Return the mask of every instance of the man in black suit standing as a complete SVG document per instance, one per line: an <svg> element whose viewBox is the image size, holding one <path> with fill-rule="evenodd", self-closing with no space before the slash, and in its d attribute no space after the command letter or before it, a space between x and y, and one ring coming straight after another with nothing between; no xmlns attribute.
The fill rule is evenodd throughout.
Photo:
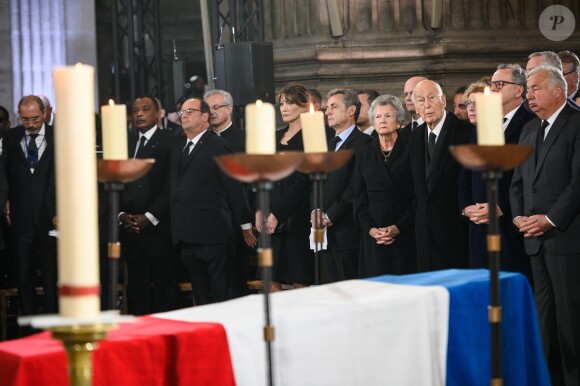
<svg viewBox="0 0 580 386"><path fill-rule="evenodd" d="M17 267L20 308L23 315L33 314L41 310L34 305L36 269L38 265L41 269L44 294L44 302L43 313L57 313L57 296L56 289L57 277L56 244L54 239L49 236L49 230L54 228L56 212L54 161L54 139L52 127L45 124L44 119L46 111L41 99L36 96L26 96L21 99L18 106L20 121L22 125L7 132L3 139L3 155L10 188L9 201L12 246Z"/></svg>
<svg viewBox="0 0 580 386"><path fill-rule="evenodd" d="M470 268L489 268L486 242L487 238L488 210L486 185L480 173L464 168L461 172L459 182L460 207L471 222L469 229ZM526 80L525 70L517 64L500 64L492 77L491 84L491 92L499 92L502 96L502 103L504 118L503 129L506 143L518 144L522 128L525 124L536 116L523 105L525 96ZM529 259L525 253L523 243L523 237L517 232L512 222L511 207L509 203L509 190L513 171L504 171L498 187L501 241L501 270L521 272L532 281ZM469 142L477 144L477 133L474 128Z"/></svg>
<svg viewBox="0 0 580 386"><path fill-rule="evenodd" d="M236 152L245 152L245 134L243 130L235 125L232 121L232 115L234 102L231 94L223 90L216 89L206 92L204 96L204 100L210 107L210 112L209 121L215 134L229 141L235 153ZM235 232L236 258L234 262L234 270L238 286L235 294L241 296L248 294L249 291L247 283L249 276L249 264L250 248L257 246L257 238L251 240L251 245L247 244L240 229L236 227ZM251 188L246 186L249 197L251 193Z"/></svg>
<svg viewBox="0 0 580 386"><path fill-rule="evenodd" d="M415 194L417 202L416 221L415 220L418 266L419 271L429 271L452 268L466 268L468 264L468 245L467 224L462 217L458 202L458 176L462 166L449 153L449 146L468 143L472 128L471 123L458 119L454 114L445 112L446 100L439 84L425 79L416 85L413 94L413 101L419 114L425 123L412 131L410 141L411 164Z"/></svg>
<svg viewBox="0 0 580 386"><path fill-rule="evenodd" d="M533 146L535 150L527 160L515 170L510 190L513 222L524 236L525 249L530 258L535 287L535 297L544 349L552 379L553 385L580 385L580 165L580 112L568 105L566 91L566 83L561 72L552 66L538 66L528 74L527 86L529 106L538 116L522 128L520 144Z"/></svg>
<svg viewBox="0 0 580 386"><path fill-rule="evenodd" d="M151 97L144 96L135 100L132 106L132 122L138 133L138 137L132 137L129 141L129 156L133 158L151 158L156 161L146 175L135 181L126 184L121 197L120 212L122 249L128 272L128 310L131 314L140 315L171 310L177 308L177 285L175 256L171 239L169 215L169 206L166 188L167 177L169 170L170 150L174 137L167 131L162 130L157 126L159 110L157 102Z"/></svg>
<svg viewBox="0 0 580 386"><path fill-rule="evenodd" d="M210 108L206 102L198 98L193 98L185 101L180 112L182 123L186 138L176 142L172 150L169 187L172 236L174 244L180 244L183 261L191 278L194 298L197 305L226 300L233 297L232 269L231 265L234 258L234 226L242 226L244 238L249 245L251 240L255 240L251 227L252 215L249 208L243 185L229 178L220 171L213 157L233 153L232 148L226 140L209 132L209 124Z"/></svg>
<svg viewBox="0 0 580 386"><path fill-rule="evenodd" d="M325 264L327 281L331 282L356 278L358 274L359 246L360 242L360 229L354 220L352 179L356 156L352 157L346 164L337 170L328 174L324 185L323 208L317 211L323 220L322 225L327 227L328 248L323 257ZM348 149L355 150L373 141L371 137L361 132L355 124L360 111L360 101L356 93L351 90L343 89L333 89L328 94L326 114L329 125L335 132L335 137L330 140L328 150L333 151Z"/></svg>

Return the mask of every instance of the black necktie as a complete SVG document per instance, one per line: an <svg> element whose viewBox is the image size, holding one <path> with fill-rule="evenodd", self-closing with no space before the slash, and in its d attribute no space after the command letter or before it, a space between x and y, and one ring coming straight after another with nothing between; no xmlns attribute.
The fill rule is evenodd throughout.
<svg viewBox="0 0 580 386"><path fill-rule="evenodd" d="M30 139L29 139L27 147L27 159L29 163L31 168L34 168L37 163L38 159L38 148L36 143L36 139L38 135L39 134L29 134Z"/></svg>
<svg viewBox="0 0 580 386"><path fill-rule="evenodd" d="M134 158L141 158L142 156L147 139L144 135L142 136L141 136L138 148Z"/></svg>
<svg viewBox="0 0 580 386"><path fill-rule="evenodd" d="M411 129L412 131L416 129L418 125L418 122L417 121L413 121L412 124Z"/></svg>
<svg viewBox="0 0 580 386"><path fill-rule="evenodd" d="M547 121L542 121L540 128L538 132L537 142L536 149L536 162L538 158L540 153L541 148L544 142L545 131L547 127L550 123L546 120Z"/></svg>
<svg viewBox="0 0 580 386"><path fill-rule="evenodd" d="M330 151L334 151L336 150L336 146L340 141L341 140L339 136L335 136L329 141L328 146L328 150Z"/></svg>
<svg viewBox="0 0 580 386"><path fill-rule="evenodd" d="M433 157L434 152L435 150L436 142L436 138L437 136L432 132L430 132L428 139L428 149L429 159L430 161Z"/></svg>
<svg viewBox="0 0 580 386"><path fill-rule="evenodd" d="M190 153L190 149L192 148L193 144L193 142L192 141L188 141L186 145L181 154L179 162L179 170L181 171Z"/></svg>

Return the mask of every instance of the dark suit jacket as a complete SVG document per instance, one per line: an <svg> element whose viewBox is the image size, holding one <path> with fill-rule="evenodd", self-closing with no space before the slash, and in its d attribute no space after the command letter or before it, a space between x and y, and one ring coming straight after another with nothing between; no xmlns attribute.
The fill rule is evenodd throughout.
<svg viewBox="0 0 580 386"><path fill-rule="evenodd" d="M359 248L360 230L354 218L353 201L353 191L352 180L356 158L354 155L345 165L335 171L329 173L324 185L323 210L328 216L333 225L327 228L327 233L328 243L329 247L336 250L345 249L355 249ZM354 130L341 145L338 151L347 149L355 151L360 148L373 141L372 137L363 133L355 126Z"/></svg>
<svg viewBox="0 0 580 386"><path fill-rule="evenodd" d="M528 274L530 273L529 263L525 255L523 245L523 238L512 223L511 207L509 203L509 190L514 170L504 172L498 184L498 204L504 214L499 218L502 248L501 249L501 267L505 270L522 272ZM472 204L488 202L486 188L486 183L479 172L475 172L463 167L459 177L459 206L460 210ZM487 250L486 246L487 226L474 224L469 222L470 232L469 238L470 256L470 268L488 268ZM535 114L529 112L522 104L513 116L504 132L506 144L518 144L522 128L526 123L535 118ZM477 144L477 130L473 128L470 140L471 144Z"/></svg>
<svg viewBox="0 0 580 386"><path fill-rule="evenodd" d="M6 172L4 165L3 159L4 158L0 157L0 207L2 211L8 198L9 188ZM4 249L5 247L4 232L0 229L0 249Z"/></svg>
<svg viewBox="0 0 580 386"><path fill-rule="evenodd" d="M164 130L157 128L153 135L147 143L144 148L139 151L139 158L153 158L155 162L149 171L144 176L137 180L126 184L121 197L120 206L120 211L132 214L143 214L147 212L151 213L160 222L155 226L151 225L144 228L142 234L170 234L169 215L169 206L166 186L169 167L171 147L176 138L170 133ZM137 137L132 137L129 141L129 155L133 157L138 142Z"/></svg>
<svg viewBox="0 0 580 386"><path fill-rule="evenodd" d="M235 153L241 152L245 152L245 133L242 129L238 127L233 123L227 130L220 133L221 137L229 141Z"/></svg>
<svg viewBox="0 0 580 386"><path fill-rule="evenodd" d="M213 157L233 153L232 148L226 140L215 135L208 130L204 133L187 158L182 171L179 170L179 160L187 139L182 138L173 145L171 152L171 163L169 175L170 208L173 243L183 242L194 244L221 244L233 242L234 226L238 227L242 224L252 222L252 216L249 209L243 185L226 176L219 168Z"/></svg>
<svg viewBox="0 0 580 386"><path fill-rule="evenodd" d="M419 271L468 267L467 226L458 207L458 176L462 166L454 159L449 151L449 146L467 143L471 132L471 123L459 119L453 114L447 112L444 124L437 142L433 158L428 166L426 152L427 132L428 128L425 123L411 132L410 147L414 189L417 202L416 219L415 224L416 232L418 265Z"/></svg>
<svg viewBox="0 0 580 386"><path fill-rule="evenodd" d="M6 172L10 188L9 197L11 208L11 228L17 235L29 231L47 232L53 228L52 219L56 214L56 206L54 162L54 142L53 127L45 125L45 133L46 147L35 168L35 173L31 173L29 165L21 146L21 142L25 134L25 130L21 126L8 131L3 138L3 155Z"/></svg>
<svg viewBox="0 0 580 386"><path fill-rule="evenodd" d="M513 217L545 214L557 226L542 236L523 239L528 256L538 254L542 243L547 253L566 255L571 254L580 254L580 111L567 104L557 117L550 129L538 155L534 151L528 159L515 170L510 190L510 199ZM523 127L520 144L536 147L538 133L541 123L540 118L535 118Z"/></svg>

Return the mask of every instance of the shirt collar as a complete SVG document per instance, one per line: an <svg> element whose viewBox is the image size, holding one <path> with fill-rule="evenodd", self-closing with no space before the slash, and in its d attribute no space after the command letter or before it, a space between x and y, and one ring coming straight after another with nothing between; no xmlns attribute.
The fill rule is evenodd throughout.
<svg viewBox="0 0 580 386"><path fill-rule="evenodd" d="M547 120L549 123L549 128L553 124L560 113L566 105L567 104L567 100L566 100L559 109L554 112Z"/></svg>
<svg viewBox="0 0 580 386"><path fill-rule="evenodd" d="M443 117L433 130L430 130L428 126L427 124L428 135L431 132L433 132L438 138L441 131L445 121L447 113L444 109L443 111Z"/></svg>
<svg viewBox="0 0 580 386"><path fill-rule="evenodd" d="M193 142L194 145L198 143L202 135L206 133L207 129L205 130L204 130L192 139L188 139L189 142Z"/></svg>
<svg viewBox="0 0 580 386"><path fill-rule="evenodd" d="M149 141L157 129L157 125L154 125L153 127L144 133L139 133L139 141L143 136L145 137L147 141Z"/></svg>
<svg viewBox="0 0 580 386"><path fill-rule="evenodd" d="M412 122L417 122L417 127L423 124L424 122L424 120L420 117L416 120L412 119Z"/></svg>
<svg viewBox="0 0 580 386"><path fill-rule="evenodd" d="M346 140L355 128L357 126L353 124L348 128L338 135L341 141L342 142Z"/></svg>
<svg viewBox="0 0 580 386"><path fill-rule="evenodd" d="M213 130L218 136L222 136L220 135L227 130L232 126L233 122L230 122L228 126L227 126L223 129L220 131L219 132L215 130L215 127Z"/></svg>
<svg viewBox="0 0 580 386"><path fill-rule="evenodd" d="M503 128L505 132L505 130L509 124L516 112L522 105L521 104L509 112L504 116L505 121L503 124Z"/></svg>

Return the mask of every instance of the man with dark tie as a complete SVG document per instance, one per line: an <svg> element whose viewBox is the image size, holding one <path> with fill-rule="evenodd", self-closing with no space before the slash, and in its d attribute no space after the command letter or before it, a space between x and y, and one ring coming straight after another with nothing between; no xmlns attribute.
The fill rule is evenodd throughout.
<svg viewBox="0 0 580 386"><path fill-rule="evenodd" d="M469 218L469 246L470 268L488 268L487 238L488 210L486 184L479 172L475 172L464 167L460 174L459 185L459 192L460 206L463 210L464 215ZM526 82L525 70L517 64L500 64L491 79L491 91L501 93L504 119L503 130L506 143L518 143L522 128L525 124L536 116L524 106ZM502 270L521 272L532 280L529 259L525 254L522 236L514 231L509 200L509 189L512 177L514 171L504 171L498 186L498 211L500 215L501 251L500 265ZM470 140L473 144L477 144L477 133L474 127Z"/></svg>
<svg viewBox="0 0 580 386"><path fill-rule="evenodd" d="M159 112L157 102L151 97L145 96L136 99L132 106L132 121L139 135L129 139L129 156L133 158L153 158L155 162L147 174L135 181L126 184L120 200L120 211L122 254L127 266L128 276L128 310L131 314L140 315L171 310L177 308L177 280L175 255L171 239L169 215L169 206L166 188L171 145L175 138L170 132L160 129L157 125Z"/></svg>
<svg viewBox="0 0 580 386"><path fill-rule="evenodd" d="M419 126L424 123L423 119L418 112L413 101L413 91L416 85L420 82L428 79L421 76L416 76L408 79L404 86L404 90L402 96L404 100L405 107L411 116L411 122L402 129L413 130Z"/></svg>
<svg viewBox="0 0 580 386"><path fill-rule="evenodd" d="M22 125L7 132L3 139L3 157L10 187L9 206L12 246L17 267L17 277L21 314L26 315L39 312L52 313L57 312L57 297L56 288L57 278L56 245L54 238L49 236L49 231L54 228L56 212L54 161L54 143L53 128L43 123L46 111L41 99L36 96L25 96L20 101L18 107L19 119ZM44 306L41 310L35 303L36 268L41 268L44 293Z"/></svg>
<svg viewBox="0 0 580 386"><path fill-rule="evenodd" d="M462 217L458 204L458 186L457 179L462 166L449 153L449 146L467 143L471 132L471 124L458 118L453 114L445 112L446 100L439 84L425 79L416 85L413 94L413 100L419 114L426 122L411 132L410 145L412 174L417 205L415 226L416 232L418 267L420 271L428 271L452 268L464 268L468 266L467 224Z"/></svg>
<svg viewBox="0 0 580 386"><path fill-rule="evenodd" d="M561 71L549 66L539 66L528 73L527 86L529 106L538 116L523 127L519 143L536 148L527 160L515 170L510 190L513 221L524 237L525 250L530 259L534 282L536 304L544 350L554 385L576 385L580 384L580 258L580 112L567 103L566 83Z"/></svg>
<svg viewBox="0 0 580 386"><path fill-rule="evenodd" d="M216 164L214 157L233 153L230 143L209 131L210 106L200 98L192 98L185 101L180 112L182 124L186 137L176 142L173 146L169 176L170 205L172 236L173 242L181 248L182 259L191 279L194 298L197 305L226 300L233 297L232 263L234 258L234 226L242 227L244 238L248 244L255 238L251 228L252 217L243 185L226 176Z"/></svg>
<svg viewBox="0 0 580 386"><path fill-rule="evenodd" d="M323 218L322 225L327 227L328 248L323 257L327 281L331 282L356 278L358 274L358 269L360 234L360 228L355 222L353 210L353 195L352 178L356 157L352 157L346 164L337 170L329 173L324 185L323 207L316 211ZM328 151L335 151L345 149L355 150L373 141L372 137L361 132L355 124L359 114L360 102L356 93L347 89L333 89L328 94L326 114L329 126L335 130L335 135L329 142ZM311 222L315 224L314 214Z"/></svg>

